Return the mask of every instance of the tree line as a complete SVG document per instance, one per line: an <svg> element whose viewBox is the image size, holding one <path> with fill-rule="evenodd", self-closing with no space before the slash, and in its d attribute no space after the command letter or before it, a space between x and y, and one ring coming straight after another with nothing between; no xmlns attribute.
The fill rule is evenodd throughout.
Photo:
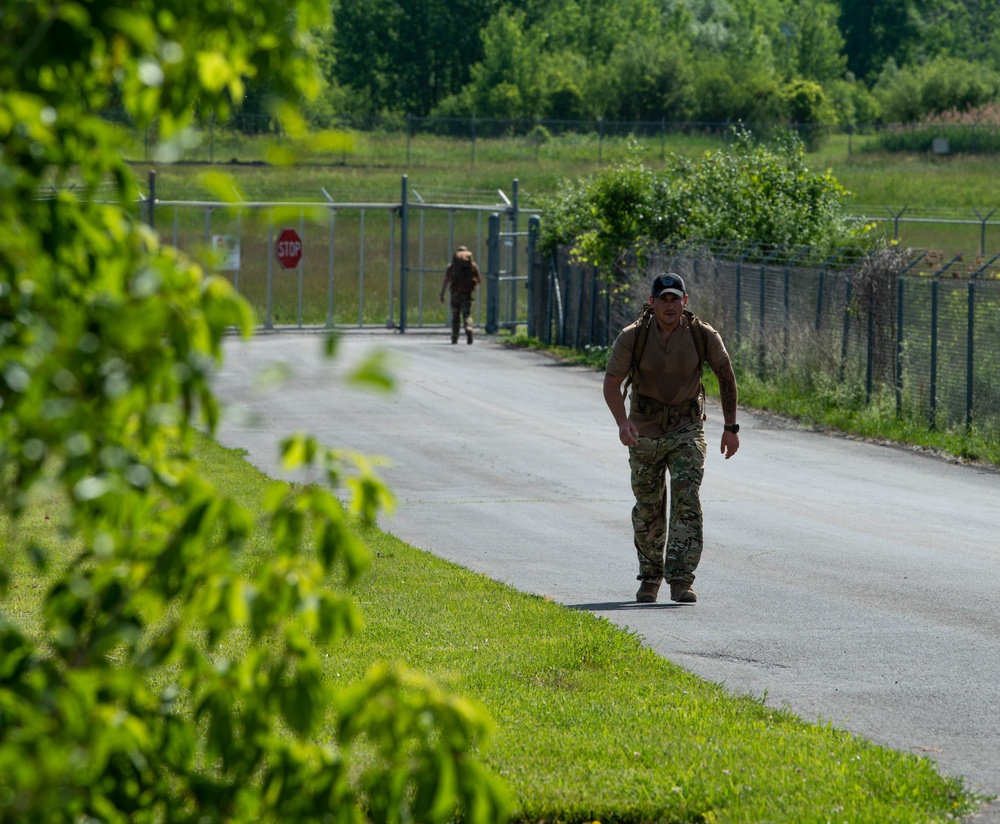
<svg viewBox="0 0 1000 824"><path fill-rule="evenodd" d="M644 0L370 0L364 3L332 0L333 25L315 33L325 89L306 112L314 123L332 122L334 115L396 115L509 118L777 122L829 124L910 123L941 113L991 112L990 103L1000 100L1000 6L990 0ZM252 82L246 110L265 105L268 78L264 74Z"/></svg>

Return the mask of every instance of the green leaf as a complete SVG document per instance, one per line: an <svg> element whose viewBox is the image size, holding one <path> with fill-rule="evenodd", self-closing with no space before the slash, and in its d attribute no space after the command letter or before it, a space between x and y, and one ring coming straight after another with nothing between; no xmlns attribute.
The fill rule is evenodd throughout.
<svg viewBox="0 0 1000 824"><path fill-rule="evenodd" d="M386 350L376 350L367 354L363 362L350 372L347 379L351 383L365 386L383 391L389 391L395 389L395 381L389 367L391 356Z"/></svg>

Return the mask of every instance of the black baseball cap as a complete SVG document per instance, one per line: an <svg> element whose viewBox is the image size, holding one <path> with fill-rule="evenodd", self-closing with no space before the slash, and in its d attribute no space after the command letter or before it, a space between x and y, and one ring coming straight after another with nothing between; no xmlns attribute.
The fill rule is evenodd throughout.
<svg viewBox="0 0 1000 824"><path fill-rule="evenodd" d="M686 291L683 279L678 274L669 272L657 275L652 284L651 291L651 295L655 298L662 297L664 294L671 293L681 297L685 297Z"/></svg>

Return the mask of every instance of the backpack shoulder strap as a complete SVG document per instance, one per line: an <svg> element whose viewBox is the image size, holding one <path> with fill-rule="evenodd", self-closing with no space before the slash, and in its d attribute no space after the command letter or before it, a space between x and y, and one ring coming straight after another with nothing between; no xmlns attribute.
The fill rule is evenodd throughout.
<svg viewBox="0 0 1000 824"><path fill-rule="evenodd" d="M629 369L622 387L623 398L627 396L628 390L633 382L649 336L654 317L651 304L647 301L644 305L638 319L636 335L633 345Z"/></svg>
<svg viewBox="0 0 1000 824"><path fill-rule="evenodd" d="M692 333L698 356L698 364L699 372L703 371L704 365L707 361L707 333L701 320L689 310L685 309L683 314L687 319Z"/></svg>

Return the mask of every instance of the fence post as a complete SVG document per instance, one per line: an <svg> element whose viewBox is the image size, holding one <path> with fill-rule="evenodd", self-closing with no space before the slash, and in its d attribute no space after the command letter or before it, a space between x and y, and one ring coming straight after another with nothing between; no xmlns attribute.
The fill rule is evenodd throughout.
<svg viewBox="0 0 1000 824"><path fill-rule="evenodd" d="M269 215L268 235L267 258L266 311L265 329L273 329L272 320L273 275L274 242L273 244L273 213Z"/></svg>
<svg viewBox="0 0 1000 824"><path fill-rule="evenodd" d="M609 282L605 282L604 285L604 326L605 332L603 345L608 347L611 343L611 295Z"/></svg>
<svg viewBox="0 0 1000 824"><path fill-rule="evenodd" d="M388 268L388 304L385 325L387 329L393 328L394 297L395 247L396 249L395 241L396 219L397 210L394 208L389 211L390 229L389 259Z"/></svg>
<svg viewBox="0 0 1000 824"><path fill-rule="evenodd" d="M148 177L148 183L149 193L148 200L146 204L146 209L145 220L150 229L155 229L155 214L156 192L156 173L155 169L150 169Z"/></svg>
<svg viewBox="0 0 1000 824"><path fill-rule="evenodd" d="M979 275L988 269L1000 256L1000 254L993 256L990 261L983 265L971 275L968 284L969 296L968 300L967 343L967 372L966 425L967 431L971 430L972 425L974 396L973 386L974 376L974 361L975 339L974 335L975 321L975 285Z"/></svg>
<svg viewBox="0 0 1000 824"><path fill-rule="evenodd" d="M363 207L359 213L359 257L358 280L358 326L363 328L364 322L364 287L365 265L365 210ZM402 310L405 312L405 303Z"/></svg>
<svg viewBox="0 0 1000 824"><path fill-rule="evenodd" d="M242 261L242 254L241 259L238 263L234 271L234 290L240 295L240 276ZM237 212L237 243L242 245L242 234L243 212L242 209ZM177 245L175 241L175 247Z"/></svg>
<svg viewBox="0 0 1000 824"><path fill-rule="evenodd" d="M494 334L498 331L499 302L500 242L500 214L495 212L490 214L487 245L487 317L486 330L487 334Z"/></svg>
<svg viewBox="0 0 1000 824"><path fill-rule="evenodd" d="M867 347L866 378L866 405L870 402L872 393L874 360L874 346L873 339L875 330L874 327L874 305L875 301L873 280L869 279L867 284L868 290Z"/></svg>
<svg viewBox="0 0 1000 824"><path fill-rule="evenodd" d="M408 193L407 189L408 181L407 175L403 175L401 181L401 200L400 213L401 219L400 238L400 319L399 326L401 334L406 332L407 294L408 244Z"/></svg>
<svg viewBox="0 0 1000 824"><path fill-rule="evenodd" d="M302 328L303 322L304 288L304 254L299 257L298 268L298 301L297 324L299 328ZM300 238L305 238L304 225L304 213L300 209L300 225L299 230Z"/></svg>
<svg viewBox="0 0 1000 824"><path fill-rule="evenodd" d="M931 406L931 416L930 427L933 431L936 427L937 359L939 307L939 286L942 273L946 272L951 266L962 258L961 254L954 257L944 266L935 271L932 283L932 324L931 347L931 367L930 386L931 396L930 400Z"/></svg>
<svg viewBox="0 0 1000 824"><path fill-rule="evenodd" d="M536 289L537 281L535 269L535 259L540 229L540 216L534 215L528 220L528 236L527 247L528 269L527 281L528 295L528 306L527 310L528 320L527 335L535 338L537 325L535 316L536 300Z"/></svg>
<svg viewBox="0 0 1000 824"><path fill-rule="evenodd" d="M926 250L897 275L897 339L896 362L896 378L897 418L901 417L903 358L904 333L903 329L905 284L904 276L921 261L927 256Z"/></svg>
<svg viewBox="0 0 1000 824"><path fill-rule="evenodd" d="M409 168L411 157L411 120L412 116L411 113L407 112L406 117L406 164Z"/></svg>
<svg viewBox="0 0 1000 824"><path fill-rule="evenodd" d="M512 182L512 193L511 204L508 212L509 226L509 236L506 242L509 249L508 261L509 265L507 274L509 279L510 287L509 293L510 299L510 320L516 330L516 325L518 297L518 242L519 220L519 181L516 177Z"/></svg>
<svg viewBox="0 0 1000 824"><path fill-rule="evenodd" d="M850 330L850 308L853 295L853 278L849 275L847 279L844 309L841 348L840 373L840 382L843 383L846 371L846 364L848 345Z"/></svg>
<svg viewBox="0 0 1000 824"><path fill-rule="evenodd" d="M900 220L909 207L905 205L899 213L894 213L888 206L886 209L892 218L894 223L894 239L899 240L899 228Z"/></svg>
<svg viewBox="0 0 1000 824"><path fill-rule="evenodd" d="M983 257L985 256L985 241L986 225L990 217L996 212L996 207L984 216L980 214L978 207L973 210L981 222L981 235L979 255Z"/></svg>
<svg viewBox="0 0 1000 824"><path fill-rule="evenodd" d="M556 302L559 272L559 251L558 247L551 251L546 282L546 292L545 299L546 305L542 341L547 344L553 343L552 327L554 320L554 314L560 310Z"/></svg>
<svg viewBox="0 0 1000 824"><path fill-rule="evenodd" d="M933 431L936 427L936 398L937 364L938 326L938 297L940 278L940 273L936 272L933 277L931 287L931 327L930 360L930 413L929 428Z"/></svg>
<svg viewBox="0 0 1000 824"><path fill-rule="evenodd" d="M759 275L759 301L758 312L759 316L758 320L759 328L758 351L759 362L758 365L758 374L762 379L765 375L766 347L765 334L766 292L766 277L769 255L761 263Z"/></svg>
<svg viewBox="0 0 1000 824"><path fill-rule="evenodd" d="M807 253L809 249L806 247L801 249L791 258L786 261L783 274L783 333L782 362L783 368L787 368L789 345L789 327L791 314L790 303L790 291L791 269L792 265L803 255Z"/></svg>
<svg viewBox="0 0 1000 824"><path fill-rule="evenodd" d="M975 307L975 284L978 271L969 277L968 286L967 348L967 364L966 377L967 381L966 396L966 431L971 431L972 423L973 388L974 372L973 364L974 342Z"/></svg>
<svg viewBox="0 0 1000 824"><path fill-rule="evenodd" d="M767 347L765 336L766 296L766 275L771 259L783 251L783 247L778 246L762 259L760 270L759 295L759 356L758 373L761 377L765 376L766 351Z"/></svg>
<svg viewBox="0 0 1000 824"><path fill-rule="evenodd" d="M896 391L896 418L900 418L902 411L902 382L903 360L903 347L904 335L903 331L905 284L903 276L903 272L897 278L897 328L895 385Z"/></svg>
<svg viewBox="0 0 1000 824"><path fill-rule="evenodd" d="M823 300L825 285L825 278L827 269L840 254L839 250L838 252L828 258L822 263L819 274L815 328L818 332L821 326L823 307Z"/></svg>
<svg viewBox="0 0 1000 824"><path fill-rule="evenodd" d="M736 269L735 300L734 312L735 318L735 351L739 352L741 344L741 322L742 278L742 267L745 256L743 252L737 262Z"/></svg>
<svg viewBox="0 0 1000 824"><path fill-rule="evenodd" d="M327 315L326 328L331 329L335 327L334 316L334 296L335 274L335 209L329 208L329 236L328 259L328 278ZM390 240L390 251L392 249Z"/></svg>

